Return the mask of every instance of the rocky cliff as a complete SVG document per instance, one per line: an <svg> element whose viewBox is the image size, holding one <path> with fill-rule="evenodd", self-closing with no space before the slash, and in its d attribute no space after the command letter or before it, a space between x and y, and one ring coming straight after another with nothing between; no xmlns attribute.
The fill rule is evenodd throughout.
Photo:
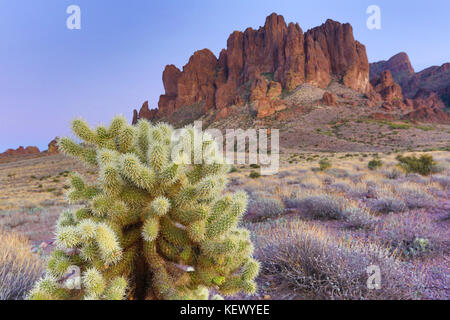
<svg viewBox="0 0 450 320"><path fill-rule="evenodd" d="M286 23L283 17L274 13L267 18L265 24L257 30L249 28L243 32L236 31L231 34L227 42L227 48L222 50L218 58L209 50L205 49L195 52L181 71L175 65L168 65L163 72L163 79L165 94L160 97L157 111L149 110L148 104L144 104L139 113L135 111L134 122L141 118L152 119L170 115L180 108L201 103L205 113L212 109L218 110L219 114L226 115L225 109L232 105L241 105L255 101L259 117L265 117L285 107L278 97L284 92L288 92L305 83L325 89L335 79L348 87L363 93L371 91L369 79L369 66L365 46L354 39L352 26L329 20L324 24L304 33L298 24Z"/></svg>

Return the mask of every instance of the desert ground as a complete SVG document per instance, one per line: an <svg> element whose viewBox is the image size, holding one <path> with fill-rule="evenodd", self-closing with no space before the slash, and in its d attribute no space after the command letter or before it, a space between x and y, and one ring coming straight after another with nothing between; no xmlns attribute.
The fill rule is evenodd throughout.
<svg viewBox="0 0 450 320"><path fill-rule="evenodd" d="M229 190L246 190L249 196L248 212L241 223L251 230L255 248L255 256L261 262L262 268L258 279L259 289L255 297L241 296L237 298L266 299L449 299L450 189L450 151L434 151L415 155L430 154L436 162L430 175L425 176L415 173L408 173L398 166L397 155L412 155L412 153L282 153L279 173L272 176L260 176L258 166L234 166L229 175ZM54 226L60 213L71 208L65 198L67 180L73 172L78 172L94 183L98 172L68 157L56 155L0 163L0 228L2 236L0 256L0 269L15 268L30 276L30 283L38 277L52 248ZM369 290L367 286L367 267L378 266L381 272L381 289ZM4 289L8 285L5 279L2 290L3 298L23 298L23 293L29 284L24 283L14 292ZM27 254L16 254L16 259L22 258L11 265L5 265L15 250L10 247L18 248ZM369 170L371 160L374 165Z"/></svg>

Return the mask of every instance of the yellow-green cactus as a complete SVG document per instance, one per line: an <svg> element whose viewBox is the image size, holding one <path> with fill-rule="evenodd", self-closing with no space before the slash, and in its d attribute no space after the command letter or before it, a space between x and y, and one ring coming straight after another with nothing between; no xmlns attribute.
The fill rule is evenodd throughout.
<svg viewBox="0 0 450 320"><path fill-rule="evenodd" d="M116 117L108 128L101 126L94 130L81 120L75 120L72 125L73 132L84 142L80 145L68 138L59 139L59 147L63 152L98 168L99 177L96 185L89 185L79 174L71 177L71 188L67 194L69 202L85 204L83 208L62 213L58 221L55 242L57 248L49 259L47 274L29 294L29 299L82 299L86 300L155 299L222 299L219 295L209 296L210 289L223 295L233 295L239 292L253 294L256 290L255 279L259 271L259 264L253 257L253 247L247 230L239 227L240 218L246 209L247 201L245 193L223 194L229 167L223 160L218 161L217 146L212 138L206 135L202 136L191 126L185 127L179 135L173 135L173 128L165 124L153 125L146 121L141 121L135 126L130 126L123 117ZM71 289L61 285L68 270L71 266L77 266L81 271L80 287ZM195 137L200 137L200 145L194 142Z"/></svg>

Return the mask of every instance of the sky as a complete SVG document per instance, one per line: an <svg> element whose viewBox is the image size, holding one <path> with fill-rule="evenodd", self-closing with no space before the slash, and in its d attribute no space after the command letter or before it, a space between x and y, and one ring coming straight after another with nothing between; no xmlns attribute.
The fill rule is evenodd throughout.
<svg viewBox="0 0 450 320"><path fill-rule="evenodd" d="M181 69L197 49L209 48L217 55L225 47L228 36L235 30L244 30L248 27L257 28L264 24L266 16L274 12L283 15L287 22L298 22L304 31L324 23L328 18L352 24L356 39L366 45L370 62L386 60L400 51L407 52L416 71L450 61L450 2L446 0L411 1L407 0L339 0L158 0L0 0L0 153L9 148L34 145L45 151L49 142L57 136L70 135L70 121L81 116L93 125L108 123L114 115L122 114L131 120L133 109L139 108L147 99L151 107L156 107L159 97L163 93L162 72L166 64L175 64ZM81 8L81 30L69 30L66 25L67 9L72 4ZM371 4L381 8L381 30L369 30L365 24L369 16L366 11Z"/></svg>

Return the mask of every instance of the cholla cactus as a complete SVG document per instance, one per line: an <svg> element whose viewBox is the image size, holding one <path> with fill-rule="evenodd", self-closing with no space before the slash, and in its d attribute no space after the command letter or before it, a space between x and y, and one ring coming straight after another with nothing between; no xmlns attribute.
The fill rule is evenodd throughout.
<svg viewBox="0 0 450 320"><path fill-rule="evenodd" d="M64 153L81 159L87 163L99 167L98 185L88 185L78 174L72 177L68 198L71 203L85 203L83 208L62 214L57 224L56 239L57 249L49 259L47 274L28 295L30 299L195 299L209 299L211 289L223 295L233 295L239 292L253 294L256 290L255 278L259 271L259 263L252 258L253 246L249 238L249 231L238 226L247 203L245 193L223 194L229 167L217 157L217 146L212 138L204 135L199 146L192 147L194 138L198 134L193 127L185 127L177 139L173 138L173 129L167 124L152 125L146 121L141 121L135 126L130 126L123 117L116 117L108 128L101 126L92 131L83 120L74 120L72 127L74 132L84 143L80 145L67 138L59 140L59 147ZM69 290L59 284L70 266L78 266L81 271L81 289ZM199 164L190 164L203 155Z"/></svg>

